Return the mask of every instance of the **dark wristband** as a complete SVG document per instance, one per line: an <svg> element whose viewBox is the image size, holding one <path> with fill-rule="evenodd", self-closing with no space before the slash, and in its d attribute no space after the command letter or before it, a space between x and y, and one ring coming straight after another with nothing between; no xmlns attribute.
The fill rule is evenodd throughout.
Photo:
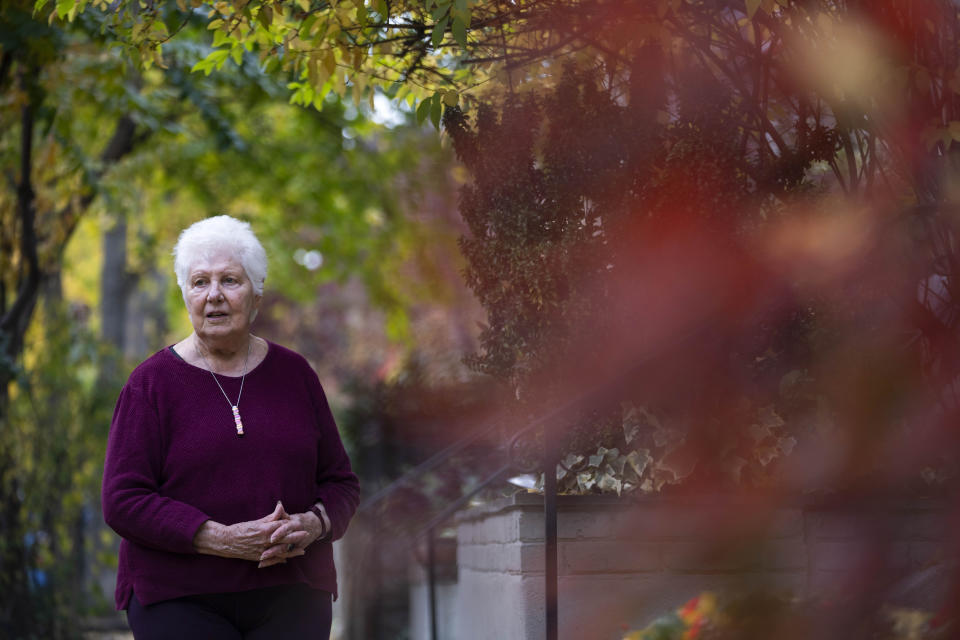
<svg viewBox="0 0 960 640"><path fill-rule="evenodd" d="M317 516L320 521L321 525L321 533L316 540L321 540L325 538L328 532L326 527L325 520L322 513L321 509L315 504L309 508L309 511L313 513Z"/></svg>

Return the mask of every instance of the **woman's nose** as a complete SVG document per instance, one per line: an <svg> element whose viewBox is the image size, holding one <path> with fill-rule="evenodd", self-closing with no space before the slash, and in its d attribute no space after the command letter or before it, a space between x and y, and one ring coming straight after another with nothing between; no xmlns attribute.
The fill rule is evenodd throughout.
<svg viewBox="0 0 960 640"><path fill-rule="evenodd" d="M210 283L211 285L208 291L208 300L213 301L217 301L222 299L222 293L218 285L215 281Z"/></svg>

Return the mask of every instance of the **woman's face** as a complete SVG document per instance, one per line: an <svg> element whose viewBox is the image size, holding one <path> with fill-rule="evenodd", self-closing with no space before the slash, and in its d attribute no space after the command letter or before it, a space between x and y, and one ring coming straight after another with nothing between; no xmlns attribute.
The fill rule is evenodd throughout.
<svg viewBox="0 0 960 640"><path fill-rule="evenodd" d="M238 259L227 252L222 252L196 261L189 270L185 298L187 308L195 333L202 339L213 339L239 337L247 334L255 311L259 306L262 296L255 294L252 283Z"/></svg>

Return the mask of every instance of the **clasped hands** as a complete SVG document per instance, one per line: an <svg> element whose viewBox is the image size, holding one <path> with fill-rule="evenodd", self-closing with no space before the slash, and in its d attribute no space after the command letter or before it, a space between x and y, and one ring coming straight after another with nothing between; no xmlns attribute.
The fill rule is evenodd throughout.
<svg viewBox="0 0 960 640"><path fill-rule="evenodd" d="M323 524L312 512L287 514L279 500L272 513L260 519L228 525L223 525L209 520L200 527L193 542L198 552L226 557L239 558L258 562L258 569L286 562L287 559L304 555L306 547L319 537L323 529Z"/></svg>

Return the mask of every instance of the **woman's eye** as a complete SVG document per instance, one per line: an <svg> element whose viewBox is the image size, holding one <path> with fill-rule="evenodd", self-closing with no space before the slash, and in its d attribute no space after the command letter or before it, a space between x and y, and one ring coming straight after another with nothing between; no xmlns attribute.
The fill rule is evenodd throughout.
<svg viewBox="0 0 960 640"><path fill-rule="evenodd" d="M198 279L193 282L193 286L195 287L202 286L206 284L206 281L203 279Z"/></svg>

